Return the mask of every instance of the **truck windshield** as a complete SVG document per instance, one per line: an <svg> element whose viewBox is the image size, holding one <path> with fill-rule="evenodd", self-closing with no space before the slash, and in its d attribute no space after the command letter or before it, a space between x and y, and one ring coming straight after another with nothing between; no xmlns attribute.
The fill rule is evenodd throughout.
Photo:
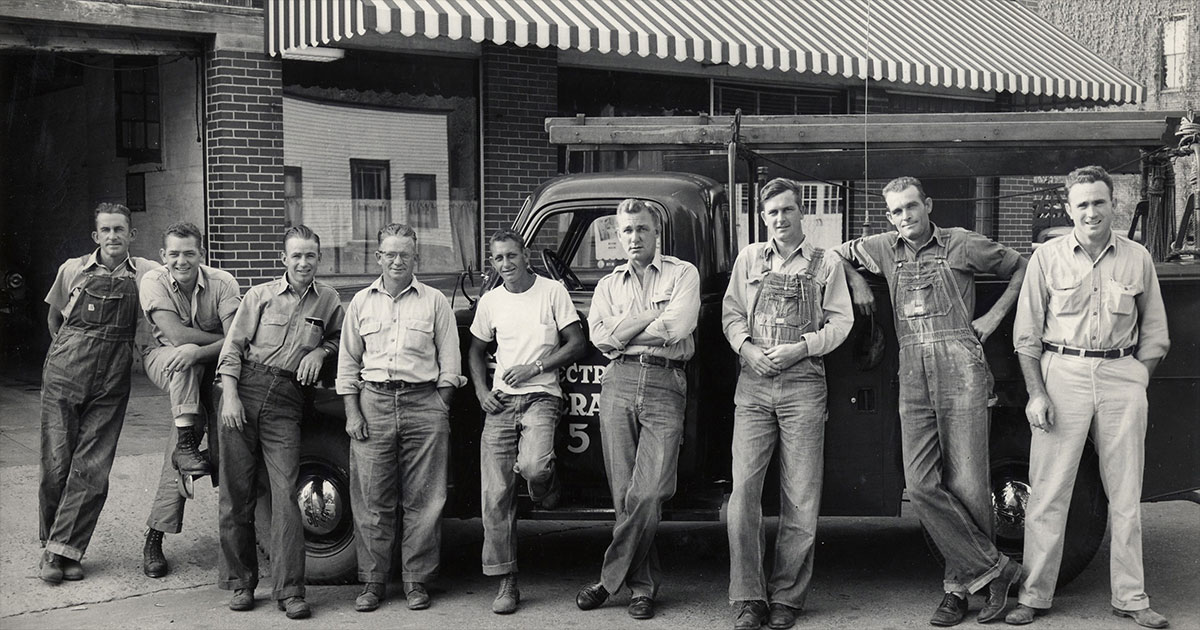
<svg viewBox="0 0 1200 630"><path fill-rule="evenodd" d="M593 290L600 278L611 272L614 267L626 262L626 256L617 238L616 224L613 207L575 207L545 214L535 226L533 234L527 240L535 270L541 274L565 281L570 290ZM575 275L582 286L574 286L570 278L562 279L553 267L555 258L565 263L568 272ZM658 243L661 248L661 234Z"/></svg>

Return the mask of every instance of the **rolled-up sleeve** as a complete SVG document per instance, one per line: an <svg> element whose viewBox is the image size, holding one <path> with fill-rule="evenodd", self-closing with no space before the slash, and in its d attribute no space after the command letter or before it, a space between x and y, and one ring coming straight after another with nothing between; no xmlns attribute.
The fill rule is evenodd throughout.
<svg viewBox="0 0 1200 630"><path fill-rule="evenodd" d="M690 336L697 326L700 303L698 270L692 265L684 263L680 265L674 280L670 298L662 313L647 325L644 333L665 339L664 345L672 345Z"/></svg>
<svg viewBox="0 0 1200 630"><path fill-rule="evenodd" d="M1045 329L1045 317L1048 294L1043 268L1043 250L1039 249L1032 255L1028 264L1016 307L1013 329L1013 345L1016 353L1038 359L1043 352L1042 342Z"/></svg>
<svg viewBox="0 0 1200 630"><path fill-rule="evenodd" d="M750 338L748 320L747 291L749 248L744 248L738 255L732 268L729 283L722 304L722 326L724 334L734 352L738 353L743 343Z"/></svg>
<svg viewBox="0 0 1200 630"><path fill-rule="evenodd" d="M1136 299L1140 319L1136 358L1142 361L1163 358L1167 353L1170 347L1167 318L1155 267L1148 253L1143 256L1143 277L1145 289Z"/></svg>
<svg viewBox="0 0 1200 630"><path fill-rule="evenodd" d="M364 342L359 332L359 314L361 307L361 293L351 301L345 312L341 328L335 387L336 392L340 395L356 394L360 389L361 383L362 358L365 348Z"/></svg>
<svg viewBox="0 0 1200 630"><path fill-rule="evenodd" d="M245 351L249 342L255 335L265 301L260 292L252 288L246 295L238 309L229 331L226 336L218 361L217 373L221 375L227 375L240 380L240 372Z"/></svg>
<svg viewBox="0 0 1200 630"><path fill-rule="evenodd" d="M466 382L466 378L462 374L460 341L455 318L448 301L443 294L434 290L434 313L435 343L437 350L439 372L437 382L437 387L462 387Z"/></svg>
<svg viewBox="0 0 1200 630"><path fill-rule="evenodd" d="M1002 278L1011 278L1018 266L1021 256L1016 250L1001 244L980 234L968 230L961 244L970 268L977 273L990 273Z"/></svg>
<svg viewBox="0 0 1200 630"><path fill-rule="evenodd" d="M626 345L616 338L613 334L616 328L624 319L624 315L612 313L612 302L610 294L610 284L616 276L607 276L598 283L594 292L588 315L590 339L595 346L603 353L611 353L623 351Z"/></svg>
<svg viewBox="0 0 1200 630"><path fill-rule="evenodd" d="M833 351L844 342L853 326L854 320L851 298L844 269L836 256L825 260L823 272L825 277L822 305L825 318L821 329L806 333L801 336L807 343L809 356L823 356Z"/></svg>
<svg viewBox="0 0 1200 630"><path fill-rule="evenodd" d="M162 310L180 315L168 292L169 290L162 280L160 275L156 273L147 273L139 283L139 299L141 303L141 310L150 318L154 312Z"/></svg>

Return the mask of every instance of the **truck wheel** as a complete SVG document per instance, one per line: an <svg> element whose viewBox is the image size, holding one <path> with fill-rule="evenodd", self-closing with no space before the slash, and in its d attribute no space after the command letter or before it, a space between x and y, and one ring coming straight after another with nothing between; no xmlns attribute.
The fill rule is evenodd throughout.
<svg viewBox="0 0 1200 630"><path fill-rule="evenodd" d="M357 561L354 542L355 534L350 506L349 483L349 437L341 431L304 431L302 439L296 495L304 528L306 560L306 579L309 584L347 584L357 581Z"/></svg>
<svg viewBox="0 0 1200 630"><path fill-rule="evenodd" d="M1084 570L1099 550L1107 527L1107 501L1100 478L1098 457L1089 443L1082 456L1068 513L1063 553L1057 584L1058 588L1068 584ZM991 485L996 545L1000 552L1020 562L1023 557L1025 514L1031 488L1029 481L1028 441L1013 438L993 444L991 456ZM944 565L944 559L928 533L923 529L925 540L932 554Z"/></svg>

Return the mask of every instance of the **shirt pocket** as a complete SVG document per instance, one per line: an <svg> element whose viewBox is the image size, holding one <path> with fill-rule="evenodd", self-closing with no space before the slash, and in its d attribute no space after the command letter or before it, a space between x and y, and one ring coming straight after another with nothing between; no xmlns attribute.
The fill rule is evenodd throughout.
<svg viewBox="0 0 1200 630"><path fill-rule="evenodd" d="M388 351L388 346L387 341L389 337L388 330L383 321L375 319L365 319L361 321L359 328L359 334L363 340L366 353L374 355L380 354Z"/></svg>
<svg viewBox="0 0 1200 630"><path fill-rule="evenodd" d="M306 353L316 348L322 341L324 334L324 320L314 317L306 317L302 329L300 350Z"/></svg>
<svg viewBox="0 0 1200 630"><path fill-rule="evenodd" d="M558 327L553 319L540 322L538 326L542 345L547 346L552 348L557 346L558 342Z"/></svg>
<svg viewBox="0 0 1200 630"><path fill-rule="evenodd" d="M1086 309L1088 299L1087 288L1084 284L1082 278L1064 277L1060 278L1052 278L1048 284L1050 315L1069 315L1081 313Z"/></svg>
<svg viewBox="0 0 1200 630"><path fill-rule="evenodd" d="M653 307L660 309L666 308L668 306L673 294L673 287L667 287L656 291L651 296L650 300Z"/></svg>
<svg viewBox="0 0 1200 630"><path fill-rule="evenodd" d="M941 279L925 277L917 280L900 288L898 298L900 302L900 318L905 319L918 319L945 316L950 310L950 300Z"/></svg>
<svg viewBox="0 0 1200 630"><path fill-rule="evenodd" d="M423 361L436 360L436 350L434 342L434 330L432 321L417 319L403 319L398 322L402 329L403 336L401 352Z"/></svg>
<svg viewBox="0 0 1200 630"><path fill-rule="evenodd" d="M255 345L269 351L282 347L286 334L289 322L289 317L283 314L263 313L258 331Z"/></svg>
<svg viewBox="0 0 1200 630"><path fill-rule="evenodd" d="M1136 297L1144 291L1140 282L1125 282L1119 279L1112 279L1108 281L1106 289L1107 307L1111 313L1121 315L1130 315L1134 313L1136 306Z"/></svg>

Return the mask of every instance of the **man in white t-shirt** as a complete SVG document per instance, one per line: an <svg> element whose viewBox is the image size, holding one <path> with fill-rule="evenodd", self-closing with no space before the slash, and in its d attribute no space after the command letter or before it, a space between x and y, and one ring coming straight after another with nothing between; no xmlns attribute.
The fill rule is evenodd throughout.
<svg viewBox="0 0 1200 630"><path fill-rule="evenodd" d="M498 614L514 613L520 600L516 579L516 511L517 473L527 481L531 500L552 509L558 500L559 482L554 469L554 435L563 407L563 395L558 379L558 370L583 356L587 344L574 304L562 283L534 275L529 267L529 252L520 234L510 230L500 230L490 238L490 261L504 283L480 297L470 331L473 335L469 356L470 377L486 417L481 437L481 498L484 535L482 562L484 575L503 577L492 610ZM487 378L487 347L494 339L496 368L490 387Z"/></svg>

